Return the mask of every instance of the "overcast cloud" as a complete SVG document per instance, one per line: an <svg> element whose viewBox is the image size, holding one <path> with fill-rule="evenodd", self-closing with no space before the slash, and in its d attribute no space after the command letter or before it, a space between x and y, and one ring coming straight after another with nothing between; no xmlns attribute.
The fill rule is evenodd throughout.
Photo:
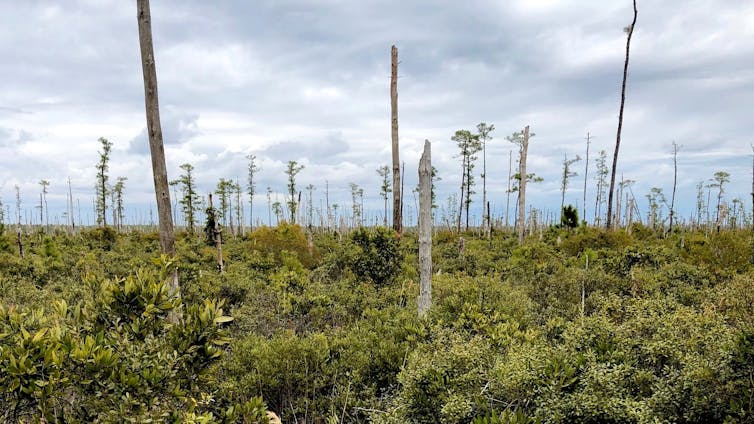
<svg viewBox="0 0 754 424"><path fill-rule="evenodd" d="M151 0L162 119L170 179L178 177L180 163L193 163L201 190L210 191L220 177L244 180L247 154L256 154L262 167L257 191L285 191L284 163L293 159L306 166L297 179L300 187L315 184L318 205L327 179L332 202L350 204L349 182L363 186L369 210L381 211L377 168L390 162L389 58L391 44L397 44L400 56L399 105L401 155L406 164L406 186L412 188L423 139L432 140L433 160L440 173L439 196L441 202L459 187L461 173L451 136L457 129L473 129L482 120L497 127L487 153L490 198L497 215L504 207L510 145L504 137L528 124L536 134L530 146L529 168L546 180L527 190L534 207L558 210L562 156L584 155L586 132L594 136L589 167L599 149L613 154L625 43L623 28L631 21L631 1L580 0L446 1L257 0L252 1ZM41 179L50 180L50 207L58 215L64 208L68 177L83 208L91 210L99 136L113 141L111 177L126 176L126 205L133 216L148 210L154 202L146 136L135 1L116 0L24 1L0 0L0 197L13 208L16 184L20 187L25 209L33 210ZM645 207L644 195L654 186L672 190L671 141L679 142L679 193L681 213L686 218L694 208L696 184L721 169L732 174L726 197L748 199L751 181L751 144L754 131L754 3L737 0L638 0L639 16L633 42L619 174L637 181L633 191ZM576 165L579 174L567 194L567 202L580 204L584 161ZM476 201L481 202L481 178L477 178ZM263 193L256 203L267 213Z"/></svg>

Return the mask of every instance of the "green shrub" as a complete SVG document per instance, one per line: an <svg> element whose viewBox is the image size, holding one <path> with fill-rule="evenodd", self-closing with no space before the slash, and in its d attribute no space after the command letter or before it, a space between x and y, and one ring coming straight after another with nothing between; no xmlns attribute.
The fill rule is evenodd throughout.
<svg viewBox="0 0 754 424"><path fill-rule="evenodd" d="M202 386L202 379L208 365L222 355L222 345L229 342L220 326L232 318L223 315L220 303L206 301L202 304L186 305L164 284L170 264L165 262L164 273L144 270L120 280L90 281L91 299L70 307L65 301L56 302L46 314L42 309L26 310L0 306L0 406L6 421L44 420L55 422L177 420L185 414L192 414L203 406L196 400L205 397L208 389Z"/></svg>
<svg viewBox="0 0 754 424"><path fill-rule="evenodd" d="M378 285L384 285L394 278L399 272L403 258L400 248L400 243L395 232L391 229L380 227L371 228L361 227L350 234L350 240L355 250L349 264L351 269L355 275L365 277Z"/></svg>

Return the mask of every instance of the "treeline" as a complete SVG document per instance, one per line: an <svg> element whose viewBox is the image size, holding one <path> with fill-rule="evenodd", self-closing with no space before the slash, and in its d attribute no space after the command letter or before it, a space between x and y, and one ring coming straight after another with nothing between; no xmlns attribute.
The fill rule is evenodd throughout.
<svg viewBox="0 0 754 424"><path fill-rule="evenodd" d="M475 131L459 130L450 138L458 147L461 178L460 192L449 194L441 203L437 198L438 185L442 179L437 169L433 167L432 182L433 218L437 226L457 230L475 228L484 234L494 230L526 228L528 232L541 231L550 225L605 225L610 171L606 151L601 149L590 163L591 134L587 134L584 160L580 155L563 157L560 182L560 211L545 209L527 204L522 186L543 181L535 172L526 171L526 180L521 179L522 164L526 169L524 131L504 137L515 148L510 152L504 206L493 208L488 192L486 147L493 139L494 125L479 123ZM384 211L370 211L365 208L366 189L355 183L349 183L350 202L344 203L333 201L330 183L326 179L320 187L310 184L302 188L297 185L297 176L305 167L296 161L289 161L284 172L288 184L281 190L268 186L261 190L258 186L262 170L256 155L248 154L245 180L220 177L211 193L215 199L213 207L221 225L230 234L239 235L260 225L274 226L281 222L298 223L310 228L349 228L391 223L390 198L392 191L389 166L385 165L375 170L379 185L373 190L384 203ZM726 189L732 178L727 171L719 171L697 184L693 213L680 217L677 208L677 163L680 146L672 142L672 159L675 172L671 190L653 186L643 197L634 193L635 180L622 177L618 179L611 226L629 228L635 222L670 232L674 226L710 230L721 228L744 228L751 225L752 215L741 196L729 199ZM130 228L149 227L156 225L152 210L128 212L124 199L128 178L124 176L110 177L109 166L112 142L100 137L99 159L96 165L95 194L90 208L97 226L111 225L120 231L126 226ZM25 209L20 187L15 185L15 204L0 201L0 223L25 227L37 226L74 229L87 225L83 222L80 199L74 199L69 178L65 211L51 222L48 204L50 180L41 180L39 194L32 215ZM198 188L205 183L197 181L193 164L183 163L177 178L171 181L174 222L181 223L190 233L205 225L209 206L207 194ZM399 194L404 206L403 221L409 226L415 225L418 217L418 186L406 190L403 183ZM573 192L580 187L583 201L568 205L565 194ZM480 216L474 215L471 205L479 201ZM481 202L477 198L477 177L481 178ZM481 173L476 170L481 155Z"/></svg>

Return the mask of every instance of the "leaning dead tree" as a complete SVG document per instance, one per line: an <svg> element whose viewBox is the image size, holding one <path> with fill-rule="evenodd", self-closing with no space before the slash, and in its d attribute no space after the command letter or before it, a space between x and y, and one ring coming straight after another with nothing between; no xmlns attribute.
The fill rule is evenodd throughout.
<svg viewBox="0 0 754 424"><path fill-rule="evenodd" d="M609 191L607 209L606 226L608 229L612 228L612 213L613 197L615 185L615 179L617 167L617 162L620 144L624 111L626 86L629 62L630 50L630 45L638 14L636 4L636 0L633 0L633 19L630 25L624 29L627 35L626 49L621 94L621 98L618 122L617 134L612 166L611 181Z"/></svg>
<svg viewBox="0 0 754 424"><path fill-rule="evenodd" d="M162 132L160 121L156 71L152 37L150 8L149 0L137 0L137 13L144 86L146 117L154 184L157 203L161 252L171 256L175 256L175 244L169 188L166 167ZM177 269L172 276L171 289L179 291Z"/></svg>
<svg viewBox="0 0 754 424"><path fill-rule="evenodd" d="M397 87L398 50L394 44L391 48L391 82L390 86L391 108L391 128L392 150L393 186L393 229L400 235L402 232L402 217L401 178L399 154L398 122Z"/></svg>
<svg viewBox="0 0 754 424"><path fill-rule="evenodd" d="M419 164L418 172L419 176L419 257L420 291L418 302L418 314L420 317L424 316L431 306L431 287L432 261L431 256L432 234L432 197L431 199L432 184L431 145L428 140L425 140L423 152Z"/></svg>

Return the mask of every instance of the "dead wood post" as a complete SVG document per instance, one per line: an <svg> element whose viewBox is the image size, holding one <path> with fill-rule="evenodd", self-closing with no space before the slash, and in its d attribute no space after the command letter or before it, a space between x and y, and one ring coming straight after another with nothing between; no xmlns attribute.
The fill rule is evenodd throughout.
<svg viewBox="0 0 754 424"><path fill-rule="evenodd" d="M391 82L390 86L391 108L391 129L392 151L393 185L393 228L400 236L402 233L402 217L401 178L399 154L398 119L397 87L398 51L394 44L391 48Z"/></svg>
<svg viewBox="0 0 754 424"><path fill-rule="evenodd" d="M418 313L420 317L424 316L429 309L431 304L431 288L432 262L431 255L432 241L431 184L431 173L432 169L431 162L431 145L429 141L425 140L423 153L420 160L418 169L419 177L419 260L420 282L420 292L418 302Z"/></svg>
<svg viewBox="0 0 754 424"><path fill-rule="evenodd" d="M224 273L224 265L222 253L222 231L219 226L218 218L214 208L213 209L212 193L209 193L208 197L209 209L214 214L213 221L213 225L212 232L217 254L217 259L218 269L221 274Z"/></svg>
<svg viewBox="0 0 754 424"><path fill-rule="evenodd" d="M140 48L141 54L144 86L146 117L155 192L157 203L161 252L170 256L175 256L175 242L169 188L166 167L162 132L160 121L156 70L151 27L151 18L149 0L137 0L137 12ZM177 268L170 283L172 291L180 292Z"/></svg>
<svg viewBox="0 0 754 424"><path fill-rule="evenodd" d="M525 204L525 194L527 175L526 163L529 139L529 126L527 125L524 130L523 141L521 146L521 150L519 172L520 177L519 186L519 195L518 210L519 214L518 221L519 244L523 244L525 238L526 226L525 219L526 215Z"/></svg>

